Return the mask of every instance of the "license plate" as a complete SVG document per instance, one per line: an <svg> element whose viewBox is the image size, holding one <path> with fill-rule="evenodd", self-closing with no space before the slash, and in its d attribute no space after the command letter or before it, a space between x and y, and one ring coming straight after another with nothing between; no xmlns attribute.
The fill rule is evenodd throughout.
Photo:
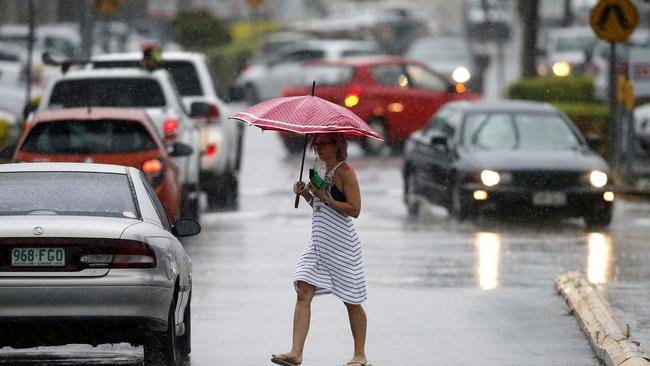
<svg viewBox="0 0 650 366"><path fill-rule="evenodd" d="M532 197L532 201L534 205L541 206L561 206L566 205L567 201L566 197L566 193L562 192L535 192Z"/></svg>
<svg viewBox="0 0 650 366"><path fill-rule="evenodd" d="M11 266L31 267L48 266L48 267L55 266L65 266L65 248L13 248L11 255Z"/></svg>

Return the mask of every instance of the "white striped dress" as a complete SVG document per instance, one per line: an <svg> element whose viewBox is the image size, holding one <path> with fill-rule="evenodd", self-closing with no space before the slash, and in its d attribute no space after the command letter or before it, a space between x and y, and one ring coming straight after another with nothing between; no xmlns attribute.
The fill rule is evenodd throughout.
<svg viewBox="0 0 650 366"><path fill-rule="evenodd" d="M299 281L303 281L316 287L316 295L332 294L346 303L353 304L361 304L366 298L366 290L362 259L361 244L351 217L341 214L315 197L313 203L312 232L311 239L305 248L297 264L294 279L294 286Z"/></svg>

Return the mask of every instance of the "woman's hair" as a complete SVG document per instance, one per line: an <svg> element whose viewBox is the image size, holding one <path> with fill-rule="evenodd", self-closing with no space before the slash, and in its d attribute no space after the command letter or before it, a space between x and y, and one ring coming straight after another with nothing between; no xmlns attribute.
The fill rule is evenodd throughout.
<svg viewBox="0 0 650 366"><path fill-rule="evenodd" d="M330 140L334 142L336 146L336 155L337 161L345 161L348 155L347 150L348 145L346 140L343 134L339 133L328 133L324 134L321 134L327 136ZM315 152L315 148L313 144L316 138L317 134L312 141L312 148Z"/></svg>

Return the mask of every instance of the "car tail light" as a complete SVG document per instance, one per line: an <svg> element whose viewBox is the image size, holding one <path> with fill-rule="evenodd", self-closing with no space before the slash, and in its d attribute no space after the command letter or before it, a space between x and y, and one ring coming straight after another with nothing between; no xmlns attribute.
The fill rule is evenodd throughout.
<svg viewBox="0 0 650 366"><path fill-rule="evenodd" d="M160 160L156 159L151 159L146 161L142 165L142 171L145 172L150 183L153 187L157 187L161 182L163 178L164 168L163 164Z"/></svg>
<svg viewBox="0 0 650 366"><path fill-rule="evenodd" d="M344 103L346 107L351 108L355 106L359 103L359 101L361 94L361 88L358 86L352 86L346 95L344 101Z"/></svg>
<svg viewBox="0 0 650 366"><path fill-rule="evenodd" d="M165 139L170 140L177 138L178 122L176 119L166 119L163 125L163 129L165 137Z"/></svg>
<svg viewBox="0 0 650 366"><path fill-rule="evenodd" d="M210 107L210 109L207 116L212 122L217 121L220 116L220 111L216 104L211 104Z"/></svg>
<svg viewBox="0 0 650 366"><path fill-rule="evenodd" d="M247 73L251 71L251 67L250 65L246 65L242 70L243 75L244 74Z"/></svg>
<svg viewBox="0 0 650 366"><path fill-rule="evenodd" d="M89 267L131 268L153 268L156 264L156 258L155 253L149 245L138 241L125 240L121 240L110 245L105 245L93 248L89 248L90 253L86 254L81 253L79 261L82 265L85 264Z"/></svg>
<svg viewBox="0 0 650 366"><path fill-rule="evenodd" d="M217 150L217 146L214 144L210 144L206 147L205 154L205 155L209 156L213 156L216 154Z"/></svg>

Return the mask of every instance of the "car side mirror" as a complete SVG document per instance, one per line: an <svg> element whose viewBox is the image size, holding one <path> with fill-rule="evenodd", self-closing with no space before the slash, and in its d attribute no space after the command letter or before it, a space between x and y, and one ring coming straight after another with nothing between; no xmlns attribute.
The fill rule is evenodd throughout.
<svg viewBox="0 0 650 366"><path fill-rule="evenodd" d="M585 139L589 148L593 150L596 150L599 146L601 142L601 141L600 137L596 134L594 133L590 133L585 136Z"/></svg>
<svg viewBox="0 0 650 366"><path fill-rule="evenodd" d="M190 107L190 117L193 118L198 118L207 117L210 112L211 108L211 104L204 102L193 102Z"/></svg>
<svg viewBox="0 0 650 366"><path fill-rule="evenodd" d="M447 85L447 93L450 94L456 94L457 92L455 84L451 84L451 83Z"/></svg>
<svg viewBox="0 0 650 366"><path fill-rule="evenodd" d="M171 147L168 151L169 156L172 157L178 157L187 156L191 155L194 151L194 149L190 146L184 143L180 142L176 142L171 145Z"/></svg>
<svg viewBox="0 0 650 366"><path fill-rule="evenodd" d="M185 237L197 235L201 232L201 228L200 224L196 221L192 219L178 219L172 229L172 235L179 237Z"/></svg>
<svg viewBox="0 0 650 366"><path fill-rule="evenodd" d="M433 136L432 136L430 140L431 145L434 147L441 148L439 149L447 150L448 148L448 139L446 136L437 134Z"/></svg>

